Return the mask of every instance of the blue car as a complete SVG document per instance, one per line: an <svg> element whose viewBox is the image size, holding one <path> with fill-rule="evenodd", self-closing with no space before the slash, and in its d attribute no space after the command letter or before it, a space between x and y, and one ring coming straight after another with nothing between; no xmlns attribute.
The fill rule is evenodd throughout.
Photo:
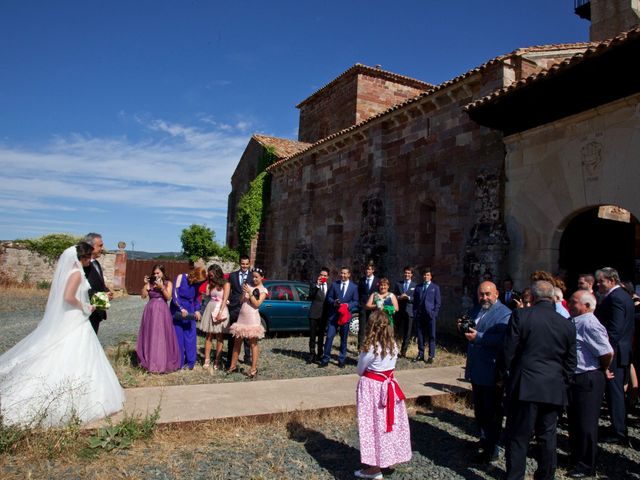
<svg viewBox="0 0 640 480"><path fill-rule="evenodd" d="M263 325L268 333L281 332L298 332L309 333L308 315L311 303L309 299L309 284L302 282L283 280L266 280L262 283L268 291L268 296L260 306L259 311ZM353 317L352 321L357 333L357 312L352 312Z"/></svg>

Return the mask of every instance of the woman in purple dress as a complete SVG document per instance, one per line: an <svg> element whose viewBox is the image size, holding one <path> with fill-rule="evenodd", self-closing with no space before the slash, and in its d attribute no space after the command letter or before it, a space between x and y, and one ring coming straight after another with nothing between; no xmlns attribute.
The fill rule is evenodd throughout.
<svg viewBox="0 0 640 480"><path fill-rule="evenodd" d="M150 298L144 309L137 341L136 352L141 366L152 373L165 373L177 370L180 366L179 349L170 311L167 302L171 299L173 287L172 283L166 277L164 266L157 263L153 268L152 276L145 276L145 283L141 292L141 299Z"/></svg>
<svg viewBox="0 0 640 480"><path fill-rule="evenodd" d="M199 287L206 278L206 272L204 268L200 267L196 267L188 274L181 274L176 277L170 308L173 318L173 323L180 351L180 368L187 366L190 370L194 368L196 359L197 349L196 321L200 321L200 296L198 292Z"/></svg>

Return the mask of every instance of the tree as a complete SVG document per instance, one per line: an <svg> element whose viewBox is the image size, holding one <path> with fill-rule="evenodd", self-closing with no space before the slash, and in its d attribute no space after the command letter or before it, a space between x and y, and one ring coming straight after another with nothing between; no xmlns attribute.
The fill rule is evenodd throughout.
<svg viewBox="0 0 640 480"><path fill-rule="evenodd" d="M213 256L226 260L238 262L238 253L226 246L222 247L215 240L215 232L204 225L191 224L191 226L182 230L181 239L183 254L194 261L200 258L207 259Z"/></svg>
<svg viewBox="0 0 640 480"><path fill-rule="evenodd" d="M192 260L196 260L200 258L206 259L219 253L220 247L215 241L215 232L204 225L191 224L191 226L182 230L181 239L183 253Z"/></svg>

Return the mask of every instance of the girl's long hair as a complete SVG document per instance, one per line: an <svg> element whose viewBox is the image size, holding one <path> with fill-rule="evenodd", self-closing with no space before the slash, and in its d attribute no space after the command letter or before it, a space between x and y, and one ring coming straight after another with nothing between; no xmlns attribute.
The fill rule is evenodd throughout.
<svg viewBox="0 0 640 480"><path fill-rule="evenodd" d="M378 348L382 349L379 354L383 357L387 355L394 355L397 349L393 329L390 324L388 315L382 310L377 310L372 313L367 321L367 329L366 336L361 348L361 352L368 352L372 346L375 352L378 353Z"/></svg>
<svg viewBox="0 0 640 480"><path fill-rule="evenodd" d="M204 281L207 278L206 271L203 267L195 267L187 276L189 284L200 283Z"/></svg>
<svg viewBox="0 0 640 480"><path fill-rule="evenodd" d="M218 288L223 288L227 281L224 277L223 271L220 266L216 264L213 264L208 267L208 272L214 272L213 278L209 278L208 282L209 284L209 289L217 287Z"/></svg>

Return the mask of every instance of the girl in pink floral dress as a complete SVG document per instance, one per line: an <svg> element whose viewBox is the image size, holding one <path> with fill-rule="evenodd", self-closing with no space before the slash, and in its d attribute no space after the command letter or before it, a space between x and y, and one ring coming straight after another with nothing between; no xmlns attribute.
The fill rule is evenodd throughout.
<svg viewBox="0 0 640 480"><path fill-rule="evenodd" d="M360 376L357 388L357 411L361 461L367 467L355 472L357 478L383 479L381 469L409 461L412 455L408 417L404 401L405 397L393 374L397 358L398 350L388 315L382 310L373 312L367 322L368 332L360 352L357 369Z"/></svg>

